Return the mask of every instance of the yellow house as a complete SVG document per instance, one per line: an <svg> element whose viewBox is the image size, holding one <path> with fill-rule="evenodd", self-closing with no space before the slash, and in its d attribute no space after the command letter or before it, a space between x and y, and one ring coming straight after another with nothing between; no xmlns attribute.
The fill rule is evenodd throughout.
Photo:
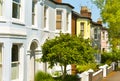
<svg viewBox="0 0 120 81"><path fill-rule="evenodd" d="M86 39L90 38L90 34L91 28L90 30L91 25L90 21L91 23L91 13L87 7L86 6L82 6L81 9L80 14L78 14L78 17L76 23L77 28L76 26L76 32L77 36L81 35L82 37ZM76 14L77 14L77 13L76 12Z"/></svg>
<svg viewBox="0 0 120 81"><path fill-rule="evenodd" d="M76 32L77 36L81 35L82 37L86 39L90 38L90 25L91 27L90 23L90 19L82 18L78 18L76 24L77 22L77 26L76 30L77 34Z"/></svg>

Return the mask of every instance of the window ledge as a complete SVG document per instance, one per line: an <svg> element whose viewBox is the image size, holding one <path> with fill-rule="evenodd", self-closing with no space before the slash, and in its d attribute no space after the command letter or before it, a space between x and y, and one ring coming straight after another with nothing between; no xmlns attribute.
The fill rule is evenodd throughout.
<svg viewBox="0 0 120 81"><path fill-rule="evenodd" d="M15 24L25 26L25 23L21 22L21 20L19 19L12 18L12 24Z"/></svg>
<svg viewBox="0 0 120 81"><path fill-rule="evenodd" d="M0 23L6 23L7 20L2 16L0 16Z"/></svg>
<svg viewBox="0 0 120 81"><path fill-rule="evenodd" d="M42 29L44 30L42 31L49 32L49 30L47 27Z"/></svg>

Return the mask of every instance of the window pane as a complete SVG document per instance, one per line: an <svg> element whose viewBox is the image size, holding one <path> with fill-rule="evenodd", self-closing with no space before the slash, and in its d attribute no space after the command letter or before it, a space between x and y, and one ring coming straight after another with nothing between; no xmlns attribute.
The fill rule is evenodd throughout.
<svg viewBox="0 0 120 81"><path fill-rule="evenodd" d="M35 14L33 12L32 17L32 25L34 25Z"/></svg>
<svg viewBox="0 0 120 81"><path fill-rule="evenodd" d="M56 25L56 29L61 29L61 21L57 21Z"/></svg>
<svg viewBox="0 0 120 81"><path fill-rule="evenodd" d="M20 4L13 3L13 7L12 16L14 18L18 18L19 20L20 16Z"/></svg>
<svg viewBox="0 0 120 81"><path fill-rule="evenodd" d="M61 29L62 23L62 11L58 10L56 16L56 29Z"/></svg>
<svg viewBox="0 0 120 81"><path fill-rule="evenodd" d="M12 81L13 80L18 78L19 76L19 64L17 63L12 63L12 73L11 71L12 75L11 79L12 77Z"/></svg>
<svg viewBox="0 0 120 81"><path fill-rule="evenodd" d="M81 30L84 30L84 23L79 24L81 25Z"/></svg>
<svg viewBox="0 0 120 81"><path fill-rule="evenodd" d="M46 27L47 21L47 6L44 6L44 27Z"/></svg>
<svg viewBox="0 0 120 81"><path fill-rule="evenodd" d="M33 0L32 3L32 25L36 24L35 23L35 0Z"/></svg>
<svg viewBox="0 0 120 81"><path fill-rule="evenodd" d="M17 45L13 45L12 50L12 62L18 61L18 46Z"/></svg>
<svg viewBox="0 0 120 81"><path fill-rule="evenodd" d="M94 29L94 39L97 39L97 29Z"/></svg>
<svg viewBox="0 0 120 81"><path fill-rule="evenodd" d="M69 22L69 13L67 13L66 22L66 30L68 30Z"/></svg>
<svg viewBox="0 0 120 81"><path fill-rule="evenodd" d="M12 75L11 77L12 81L14 79L17 79L19 75L19 60L18 56L19 58L18 51L19 53L18 49L18 45L13 45L12 50L12 62L11 67L12 65L11 74Z"/></svg>

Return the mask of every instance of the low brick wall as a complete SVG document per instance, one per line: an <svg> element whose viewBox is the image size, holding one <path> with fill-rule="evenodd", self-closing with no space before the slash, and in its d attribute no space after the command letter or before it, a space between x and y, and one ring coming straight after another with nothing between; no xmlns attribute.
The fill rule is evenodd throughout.
<svg viewBox="0 0 120 81"><path fill-rule="evenodd" d="M100 70L94 73L93 74L92 81L101 81L103 78L103 72L104 71Z"/></svg>

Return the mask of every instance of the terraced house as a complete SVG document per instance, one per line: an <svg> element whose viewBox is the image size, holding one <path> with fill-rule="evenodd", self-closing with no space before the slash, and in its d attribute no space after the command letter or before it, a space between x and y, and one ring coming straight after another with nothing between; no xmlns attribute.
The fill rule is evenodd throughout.
<svg viewBox="0 0 120 81"><path fill-rule="evenodd" d="M60 3L63 1L59 0L13 0L0 0L0 81L34 81L34 77L35 73L39 70L45 71L51 73L56 69L50 69L46 68L49 66L45 63L38 63L34 60L41 57L42 55L41 50L41 46L49 36L50 39L57 35L61 31L65 33L71 33L71 17L73 6L69 5L71 4L64 3Z"/></svg>

